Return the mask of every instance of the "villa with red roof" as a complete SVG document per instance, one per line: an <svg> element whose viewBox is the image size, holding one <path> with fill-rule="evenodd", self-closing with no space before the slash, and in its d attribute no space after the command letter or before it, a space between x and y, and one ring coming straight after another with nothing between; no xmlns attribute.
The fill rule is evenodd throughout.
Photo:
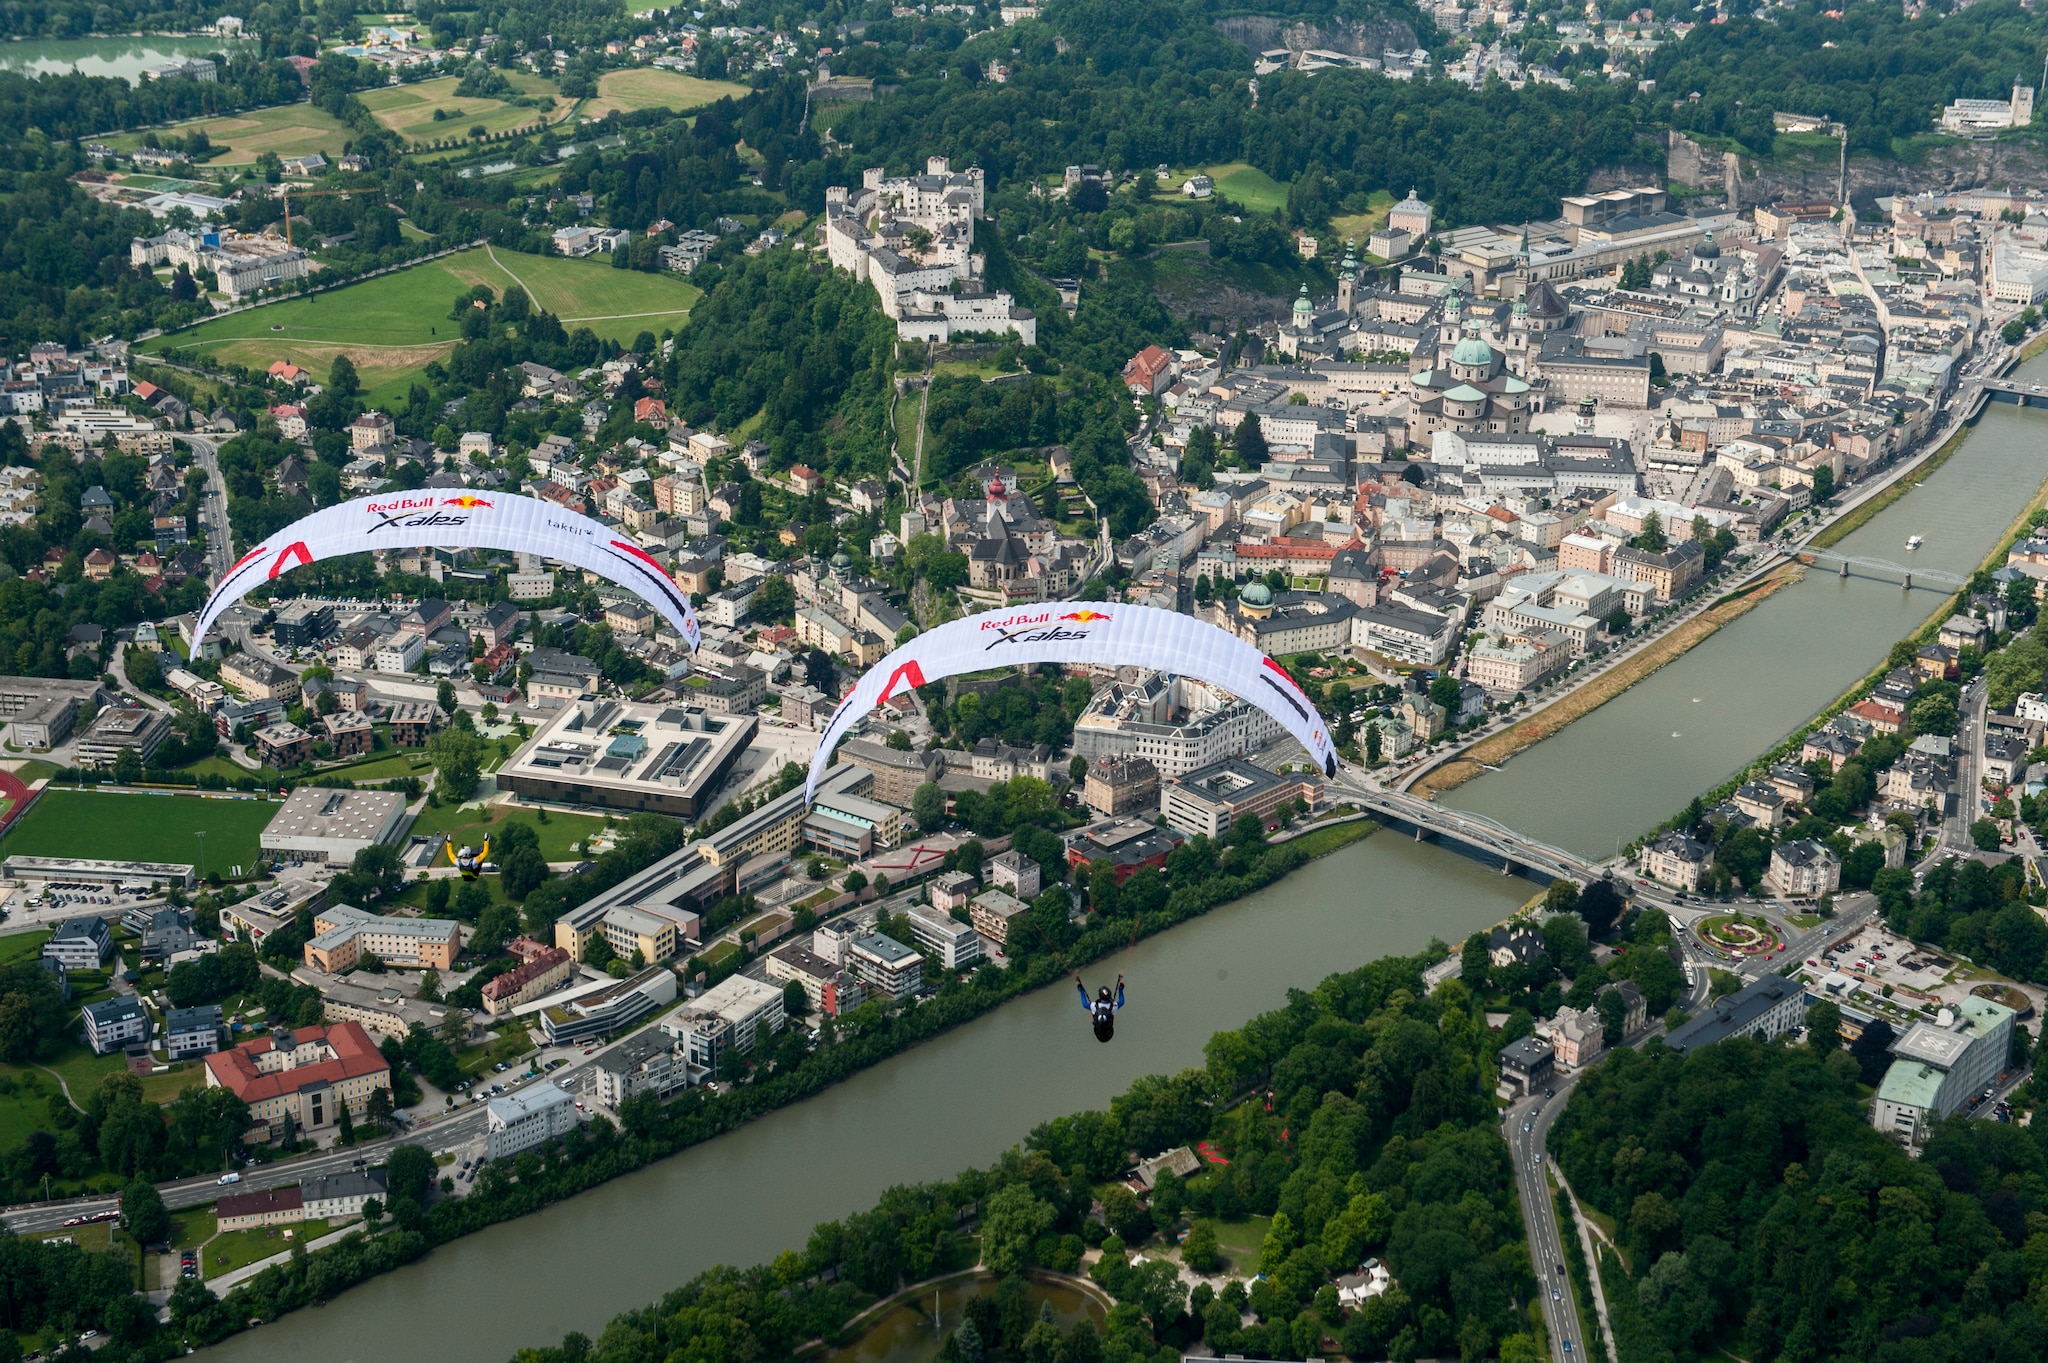
<svg viewBox="0 0 2048 1363"><path fill-rule="evenodd" d="M284 1135L288 1127L307 1134L336 1125L344 1104L354 1119L364 1117L372 1091L391 1088L390 1067L366 1031L355 1021L330 1026L289 1029L205 1057L208 1087L226 1087L249 1106L252 1138L271 1139Z"/></svg>

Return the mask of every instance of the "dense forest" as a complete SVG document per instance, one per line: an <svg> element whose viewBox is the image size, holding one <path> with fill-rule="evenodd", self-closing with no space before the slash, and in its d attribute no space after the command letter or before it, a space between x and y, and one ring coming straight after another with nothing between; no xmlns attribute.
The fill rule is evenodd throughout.
<svg viewBox="0 0 2048 1363"><path fill-rule="evenodd" d="M2037 1358L2048 1352L2048 1320L2041 1307L2048 1268L2048 1159L2043 1130L1967 1120L1942 1124L1916 1160L1869 1124L1857 1061L1847 1054L1744 1039L1677 1056L1653 1041L1643 1052L1618 1051L1580 1081L1552 1132L1551 1146L1578 1196L1610 1218L1622 1260L1606 1252L1603 1276L1621 1357L1627 1363L1685 1363L1720 1352L1761 1359L1861 1358L1894 1363Z"/></svg>

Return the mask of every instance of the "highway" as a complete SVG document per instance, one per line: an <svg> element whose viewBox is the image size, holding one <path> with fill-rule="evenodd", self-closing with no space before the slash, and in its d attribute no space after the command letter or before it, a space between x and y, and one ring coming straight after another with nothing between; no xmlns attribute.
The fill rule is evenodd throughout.
<svg viewBox="0 0 2048 1363"><path fill-rule="evenodd" d="M1556 1363L1583 1363L1585 1355L1569 1277L1561 1270L1566 1261L1553 1195L1545 1173L1547 1135L1578 1077L1576 1073L1559 1076L1553 1086L1555 1098L1538 1094L1510 1105L1503 1119L1503 1135L1510 1147L1533 1271L1538 1281L1538 1295Z"/></svg>

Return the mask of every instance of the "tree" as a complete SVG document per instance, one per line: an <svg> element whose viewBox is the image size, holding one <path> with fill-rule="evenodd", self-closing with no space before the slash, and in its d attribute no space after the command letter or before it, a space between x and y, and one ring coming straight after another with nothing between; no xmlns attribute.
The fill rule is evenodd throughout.
<svg viewBox="0 0 2048 1363"><path fill-rule="evenodd" d="M1134 1243L1148 1234L1151 1228L1150 1219L1129 1187L1120 1183L1111 1183L1104 1191L1101 1198L1105 1223L1111 1231L1129 1243Z"/></svg>
<svg viewBox="0 0 2048 1363"><path fill-rule="evenodd" d="M1641 529L1634 542L1636 547L1650 553L1661 554L1669 548L1669 542L1660 517L1656 511L1650 511L1644 516Z"/></svg>
<svg viewBox="0 0 2048 1363"><path fill-rule="evenodd" d="M1611 932L1623 906L1622 898L1610 880L1602 879L1589 881L1580 891L1574 908L1586 926L1589 937L1596 940L1604 938Z"/></svg>
<svg viewBox="0 0 2048 1363"><path fill-rule="evenodd" d="M1595 1008L1602 1021L1603 1041L1608 1048L1618 1046L1625 1037L1626 1007L1618 991L1610 988L1601 992L1595 999Z"/></svg>
<svg viewBox="0 0 2048 1363"><path fill-rule="evenodd" d="M1206 1274L1214 1273L1220 1267L1221 1259L1219 1243L1212 1223L1205 1219L1198 1219L1192 1224L1182 1245L1182 1257L1184 1262L1197 1273Z"/></svg>
<svg viewBox="0 0 2048 1363"><path fill-rule="evenodd" d="M442 996L442 986L440 974L437 970L430 968L423 971L418 984L417 997L422 1000L430 1002L439 1001Z"/></svg>
<svg viewBox="0 0 2048 1363"><path fill-rule="evenodd" d="M471 797L480 779L484 750L483 741L472 731L452 726L433 735L427 745L428 755L437 772L437 794L441 799L458 803Z"/></svg>
<svg viewBox="0 0 2048 1363"><path fill-rule="evenodd" d="M1842 1048L1842 1015L1839 1006L1831 1000L1823 1000L1809 1006L1806 1011L1807 1044L1817 1051L1834 1051Z"/></svg>
<svg viewBox="0 0 2048 1363"><path fill-rule="evenodd" d="M762 579L749 604L749 613L756 620L772 623L789 618L793 613L795 605L794 589L788 578L779 574L771 574Z"/></svg>
<svg viewBox="0 0 2048 1363"><path fill-rule="evenodd" d="M393 1211L407 1203L416 1208L423 1208L438 1171L432 1154L418 1145L402 1144L391 1149L386 1166L386 1184Z"/></svg>
<svg viewBox="0 0 2048 1363"><path fill-rule="evenodd" d="M121 1218L123 1226L137 1242L145 1246L167 1242L174 1231L171 1215L155 1185L146 1179L138 1178L131 1181L123 1190L121 1201Z"/></svg>
<svg viewBox="0 0 2048 1363"><path fill-rule="evenodd" d="M1035 1196L1028 1184L1012 1183L995 1192L987 1201L982 1220L983 1260L998 1275L1019 1272L1030 1265L1033 1246L1040 1235L1052 1227L1058 1216L1057 1209Z"/></svg>
<svg viewBox="0 0 2048 1363"><path fill-rule="evenodd" d="M927 782L917 786L913 793L912 812L920 830L926 832L933 832L945 821L946 799L944 790L937 783Z"/></svg>
<svg viewBox="0 0 2048 1363"><path fill-rule="evenodd" d="M1427 693L1430 701L1442 707L1454 722L1461 707L1461 689L1457 680L1446 673L1438 676L1430 682Z"/></svg>
<svg viewBox="0 0 2048 1363"><path fill-rule="evenodd" d="M1265 464L1269 456L1269 448L1259 420L1255 416L1239 421L1232 438L1232 447L1238 458L1253 469Z"/></svg>
<svg viewBox="0 0 2048 1363"><path fill-rule="evenodd" d="M550 872L544 857L534 846L515 846L501 856L500 864L500 878L506 894L515 899L523 899L548 879Z"/></svg>
<svg viewBox="0 0 2048 1363"><path fill-rule="evenodd" d="M1366 763L1370 766L1376 765L1381 761L1383 752L1380 727L1376 724L1368 724L1364 731L1364 747L1363 752Z"/></svg>
<svg viewBox="0 0 2048 1363"><path fill-rule="evenodd" d="M1812 496L1816 503L1827 502L1835 489L1835 476L1831 466L1824 463L1816 466L1813 471Z"/></svg>
<svg viewBox="0 0 2048 1363"><path fill-rule="evenodd" d="M1467 938L1460 952L1461 970L1460 977L1475 995L1483 995L1487 988L1490 963L1488 933L1476 932Z"/></svg>
<svg viewBox="0 0 2048 1363"><path fill-rule="evenodd" d="M443 677L436 686L436 702L439 709L445 714L452 715L456 708L456 695L454 686L450 680Z"/></svg>
<svg viewBox="0 0 2048 1363"><path fill-rule="evenodd" d="M808 1014L810 1007L809 999L800 981L790 980L785 984L784 995L785 1012L789 1017L800 1018Z"/></svg>
<svg viewBox="0 0 2048 1363"><path fill-rule="evenodd" d="M1070 761L1068 769L1070 781L1078 785L1085 779L1089 765L1085 757L1077 753Z"/></svg>
<svg viewBox="0 0 2048 1363"><path fill-rule="evenodd" d="M1969 826L1969 833L1973 843L1980 851L1995 852L1999 848L2002 835L1998 824L1988 819L1978 819Z"/></svg>

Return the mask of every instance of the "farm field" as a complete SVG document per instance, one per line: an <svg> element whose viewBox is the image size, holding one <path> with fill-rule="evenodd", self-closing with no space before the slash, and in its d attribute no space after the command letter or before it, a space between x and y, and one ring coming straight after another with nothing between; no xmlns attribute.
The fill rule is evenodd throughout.
<svg viewBox="0 0 2048 1363"><path fill-rule="evenodd" d="M748 87L732 82L707 80L683 73L653 68L638 68L606 72L599 78L597 98L585 102L580 111L583 115L596 118L614 111L629 112L651 108L665 108L678 112L685 112L706 106L728 96L738 99L748 93Z"/></svg>
<svg viewBox="0 0 2048 1363"><path fill-rule="evenodd" d="M331 158L339 155L351 135L346 127L315 104L295 103L220 117L199 119L172 125L167 131L180 137L203 130L218 149L209 165L251 164L265 151L285 158L322 150ZM119 149L130 149L140 144L140 132L107 137L103 140Z"/></svg>
<svg viewBox="0 0 2048 1363"><path fill-rule="evenodd" d="M280 806L267 800L208 799L195 796L147 796L48 789L5 839L8 854L68 857L94 857L106 855L108 829L120 828L123 854L133 860L197 863L202 853L197 833L206 832L204 856L207 869L225 875L233 864L249 867L258 859L258 837Z"/></svg>
<svg viewBox="0 0 2048 1363"><path fill-rule="evenodd" d="M554 121L558 107L553 84L536 76L506 73L507 79L525 94L549 96L551 105L546 109L517 106L495 98L459 97L454 93L461 79L455 76L368 91L359 96L381 125L413 143L449 138L467 138L470 128L481 125L489 134L529 126L539 121ZM441 112L446 116L437 120L434 113Z"/></svg>
<svg viewBox="0 0 2048 1363"><path fill-rule="evenodd" d="M570 330L585 325L602 336L629 343L639 331L678 328L701 292L678 278L611 269L608 258L574 260L472 250L441 258L328 293L297 298L216 319L149 341L143 350L194 349L220 360L262 370L278 359L300 364L325 380L336 356L346 353L355 364L371 403L391 394L401 398L412 375L451 351L458 331L448 316L453 300L480 282L501 293L522 281L540 307L557 313Z"/></svg>

